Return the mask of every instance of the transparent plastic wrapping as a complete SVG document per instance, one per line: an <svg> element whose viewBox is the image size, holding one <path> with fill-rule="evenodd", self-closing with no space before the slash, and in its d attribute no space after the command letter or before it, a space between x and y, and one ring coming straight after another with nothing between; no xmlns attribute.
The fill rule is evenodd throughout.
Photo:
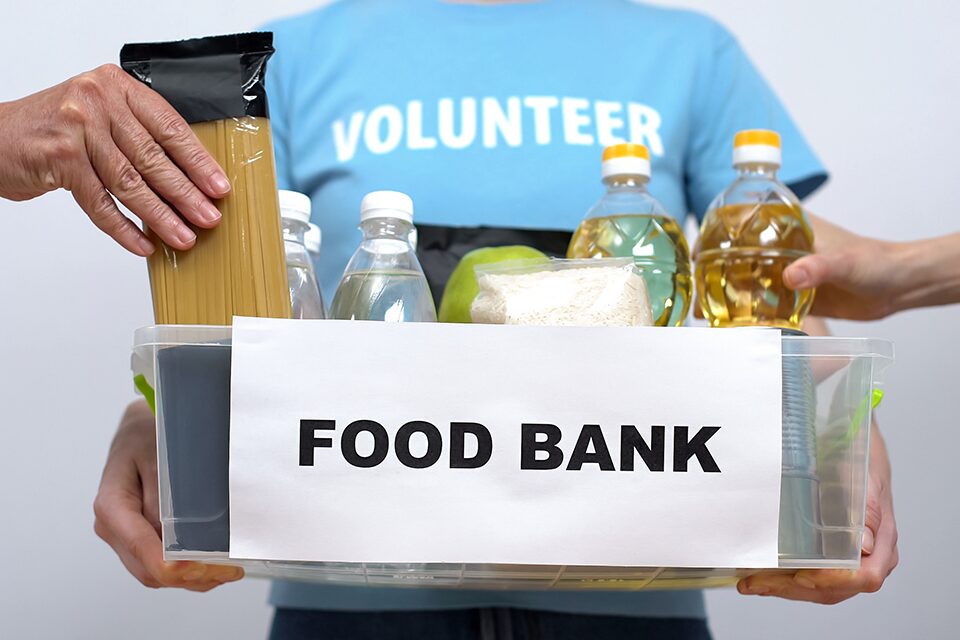
<svg viewBox="0 0 960 640"><path fill-rule="evenodd" d="M612 259L554 260L535 259L480 265L476 267L478 293L471 306L471 317L474 323L497 324L581 326L652 326L654 322L646 284L641 271L632 258Z"/></svg>
<svg viewBox="0 0 960 640"><path fill-rule="evenodd" d="M250 574L338 584L511 589L619 589L624 590L716 587L733 584L739 577L759 572L754 568L590 567L496 564L396 563L309 563L229 559L229 459L230 327L155 326L136 332L133 366L156 390L161 523L166 560L198 560L244 566ZM865 513L870 432L881 372L893 360L892 344L882 339L783 336L782 343L784 373L799 372L796 382L803 411L784 406L784 454L780 513L779 570L803 568L856 569L859 565ZM812 449L796 445L788 423L800 416L811 427Z"/></svg>
<svg viewBox="0 0 960 640"><path fill-rule="evenodd" d="M215 203L223 216L216 229L193 228L198 240L190 251L175 251L161 242L148 228L147 233L159 248L148 260L155 319L158 323L229 325L234 315L289 318L291 313L271 135L264 83L266 62L273 51L270 33L250 33L165 43L127 44L121 52L121 64L130 74L159 92L187 121L200 140L224 170L233 187L228 195Z"/></svg>

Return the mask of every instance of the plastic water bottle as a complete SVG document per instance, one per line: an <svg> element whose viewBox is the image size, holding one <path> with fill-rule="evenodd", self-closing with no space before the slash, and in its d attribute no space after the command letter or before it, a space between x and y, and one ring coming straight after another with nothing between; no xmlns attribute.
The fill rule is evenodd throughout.
<svg viewBox="0 0 960 640"><path fill-rule="evenodd" d="M308 230L304 236L304 245L307 251L309 257L313 265L314 273L317 277L318 282L321 269L319 259L320 259L321 233L320 227L310 222Z"/></svg>
<svg viewBox="0 0 960 640"><path fill-rule="evenodd" d="M436 312L433 298L421 267L409 240L413 225L413 204L411 198L403 193L391 191L378 191L367 194L361 203L360 226L363 236L361 243L349 262L336 292L331 308L331 317L337 319L400 322L436 321Z"/></svg>
<svg viewBox="0 0 960 640"><path fill-rule="evenodd" d="M313 265L304 243L304 237L309 228L311 205L309 197L304 194L292 191L280 190L279 195L289 286L292 305L292 318L297 319L322 319L326 317L322 298Z"/></svg>

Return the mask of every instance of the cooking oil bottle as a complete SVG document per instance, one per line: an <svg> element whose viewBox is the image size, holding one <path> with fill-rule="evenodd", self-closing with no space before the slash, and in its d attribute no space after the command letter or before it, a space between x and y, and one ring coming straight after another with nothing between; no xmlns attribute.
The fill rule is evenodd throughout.
<svg viewBox="0 0 960 640"><path fill-rule="evenodd" d="M769 326L798 330L813 301L814 289L794 291L785 286L782 279L783 270L795 260L812 252L814 239L810 224L796 197L776 176L781 163L781 142L778 133L765 130L746 130L736 134L734 145L734 166L738 173L734 182L713 201L702 224L696 271L697 287L703 314L712 327Z"/></svg>
<svg viewBox="0 0 960 640"><path fill-rule="evenodd" d="M689 249L681 227L648 192L646 187L651 175L649 153L645 146L638 144L619 144L605 148L602 158L602 179L607 189L606 193L588 212L576 231L567 252L568 258L594 258L633 257L636 265L646 282L656 326L679 326L686 318L692 296L692 285Z"/></svg>

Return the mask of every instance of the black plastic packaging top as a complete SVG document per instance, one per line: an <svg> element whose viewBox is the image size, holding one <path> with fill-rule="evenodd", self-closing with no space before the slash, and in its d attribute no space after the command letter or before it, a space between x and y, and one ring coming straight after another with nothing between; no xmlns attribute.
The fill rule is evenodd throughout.
<svg viewBox="0 0 960 640"><path fill-rule="evenodd" d="M246 116L269 117L264 80L267 60L274 51L272 32L255 32L201 38L173 42L125 44L120 53L121 67L140 81L150 86L160 94L190 123L210 121Z"/></svg>

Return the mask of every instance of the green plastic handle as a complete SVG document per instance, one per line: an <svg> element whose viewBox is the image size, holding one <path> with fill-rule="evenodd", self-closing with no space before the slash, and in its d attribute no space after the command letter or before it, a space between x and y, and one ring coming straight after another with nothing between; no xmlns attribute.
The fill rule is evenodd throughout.
<svg viewBox="0 0 960 640"><path fill-rule="evenodd" d="M148 404L152 412L156 415L155 396L154 390L146 379L144 375L139 374L134 377L134 384L136 388L143 396Z"/></svg>
<svg viewBox="0 0 960 640"><path fill-rule="evenodd" d="M860 426L865 419L869 411L878 407L885 395L881 389L873 389L861 402L856 411L849 427L841 442L837 446L839 447L848 445L856 437L860 430Z"/></svg>

